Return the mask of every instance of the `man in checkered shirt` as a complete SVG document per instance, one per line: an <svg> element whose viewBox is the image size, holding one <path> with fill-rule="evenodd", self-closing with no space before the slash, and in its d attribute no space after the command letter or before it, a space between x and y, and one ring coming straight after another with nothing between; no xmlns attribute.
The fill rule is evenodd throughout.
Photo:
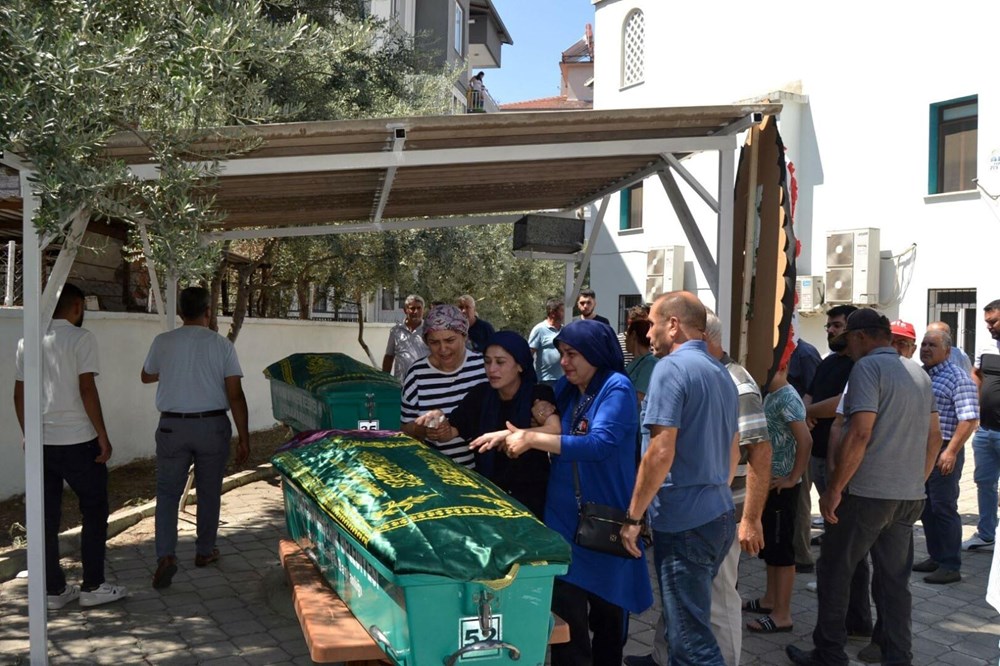
<svg viewBox="0 0 1000 666"><path fill-rule="evenodd" d="M912 566L914 571L930 573L923 579L930 584L947 584L960 581L962 523L958 511L959 484L964 462L964 443L977 428L979 420L979 403L977 390L970 374L949 360L952 344L950 334L938 329L929 329L923 339L920 349L920 358L931 379L931 385L939 413L943 443L934 468L926 483L927 497L921 518L924 527L929 558Z"/></svg>

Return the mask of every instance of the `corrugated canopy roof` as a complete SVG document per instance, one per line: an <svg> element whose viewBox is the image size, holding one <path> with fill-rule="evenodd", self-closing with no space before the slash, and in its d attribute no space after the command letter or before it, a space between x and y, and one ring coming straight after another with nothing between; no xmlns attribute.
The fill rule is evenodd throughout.
<svg viewBox="0 0 1000 666"><path fill-rule="evenodd" d="M681 156L700 151L736 148L735 134L748 127L753 114L774 115L782 108L773 104L747 104L726 106L485 114L265 125L221 130L222 135L245 132L260 139L259 148L226 162L216 185L217 204L227 215L223 228L276 227L349 222L371 222L457 215L471 216L553 209L568 209L590 203L657 170L665 154ZM122 134L110 143L108 154L125 160L141 176L156 177L144 142L132 134ZM19 222L19 207L9 200L0 213Z"/></svg>

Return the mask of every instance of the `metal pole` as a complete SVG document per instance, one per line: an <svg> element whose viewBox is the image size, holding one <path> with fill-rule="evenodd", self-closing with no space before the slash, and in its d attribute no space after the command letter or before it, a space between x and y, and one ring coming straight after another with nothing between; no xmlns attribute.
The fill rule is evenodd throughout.
<svg viewBox="0 0 1000 666"><path fill-rule="evenodd" d="M6 275L5 298L4 304L8 307L14 306L14 286L15 276L16 254L16 241L10 240L8 243L8 255Z"/></svg>
<svg viewBox="0 0 1000 666"><path fill-rule="evenodd" d="M22 202L23 275L24 407L26 514L28 541L27 548L30 663L37 666L47 664L47 602L45 566L42 427L41 306L41 257L40 240L33 223L34 214L39 204L38 198L32 193L28 170L20 170L20 183Z"/></svg>

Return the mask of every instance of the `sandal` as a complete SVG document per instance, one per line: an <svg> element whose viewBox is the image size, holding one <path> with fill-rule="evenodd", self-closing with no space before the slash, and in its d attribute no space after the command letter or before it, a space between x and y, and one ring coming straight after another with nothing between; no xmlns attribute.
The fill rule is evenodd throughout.
<svg viewBox="0 0 1000 666"><path fill-rule="evenodd" d="M767 608L761 605L760 598L744 602L741 608L743 612L759 613L763 613L767 614L773 611L771 608Z"/></svg>
<svg viewBox="0 0 1000 666"><path fill-rule="evenodd" d="M791 632L794 625L778 626L769 615L759 617L755 620L757 627L750 623L746 624L747 629L753 633L776 633Z"/></svg>

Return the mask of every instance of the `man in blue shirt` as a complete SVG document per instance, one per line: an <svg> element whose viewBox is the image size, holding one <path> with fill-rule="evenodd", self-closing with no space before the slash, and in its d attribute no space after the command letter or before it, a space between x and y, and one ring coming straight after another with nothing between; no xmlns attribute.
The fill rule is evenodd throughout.
<svg viewBox="0 0 1000 666"><path fill-rule="evenodd" d="M734 505L729 485L739 458L737 390L726 368L708 353L704 339L707 313L703 304L690 292L673 292L660 297L652 307L649 339L658 355L667 354L655 367L647 396L647 409L644 422L651 434L639 468L636 486L627 514L630 520L649 509L654 533L654 551L670 654L676 662L723 666L724 661L710 624L712 582L735 536ZM638 557L638 525L625 524L621 534L628 550Z"/></svg>
<svg viewBox="0 0 1000 666"><path fill-rule="evenodd" d="M964 464L964 444L976 429L979 421L979 400L977 390L970 374L949 360L952 347L950 335L942 330L929 328L921 343L920 358L929 376L938 411L943 444L934 468L926 483L927 497L921 518L924 527L929 558L912 566L914 571L931 573L923 581L933 584L948 584L960 581L962 522L958 512L959 484Z"/></svg>

